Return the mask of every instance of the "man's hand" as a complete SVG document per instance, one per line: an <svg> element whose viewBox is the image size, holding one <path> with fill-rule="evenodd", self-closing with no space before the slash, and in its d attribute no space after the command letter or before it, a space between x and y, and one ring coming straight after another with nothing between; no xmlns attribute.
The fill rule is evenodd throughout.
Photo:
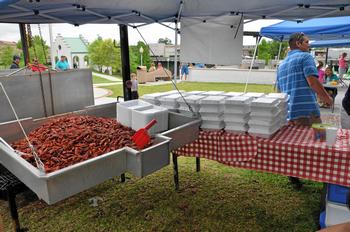
<svg viewBox="0 0 350 232"><path fill-rule="evenodd" d="M313 89L316 93L319 98L325 103L331 106L332 104L333 106L333 99L332 99L324 88L322 84L319 81L317 77L313 76L309 76L306 78L309 85L311 89Z"/></svg>

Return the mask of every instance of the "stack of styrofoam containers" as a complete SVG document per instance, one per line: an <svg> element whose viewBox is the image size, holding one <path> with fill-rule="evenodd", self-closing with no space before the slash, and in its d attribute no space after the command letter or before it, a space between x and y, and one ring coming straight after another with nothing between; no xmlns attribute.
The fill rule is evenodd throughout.
<svg viewBox="0 0 350 232"><path fill-rule="evenodd" d="M228 98L225 96L208 96L206 97L201 99L200 102L200 107L199 111L201 115L202 121L202 125L200 126L204 129L212 129L219 130L224 128L225 126L223 118L224 106L224 102L225 98Z"/></svg>
<svg viewBox="0 0 350 232"><path fill-rule="evenodd" d="M168 92L160 92L162 93L158 93L146 94L141 97L141 99L154 105L160 105L159 97L160 99L160 97L170 95Z"/></svg>
<svg viewBox="0 0 350 232"><path fill-rule="evenodd" d="M117 103L117 121L121 123L123 125L128 127L132 127L132 111L135 110L144 110L152 108L152 104L149 103L141 100L132 100L130 101L129 101Z"/></svg>
<svg viewBox="0 0 350 232"><path fill-rule="evenodd" d="M207 92L205 91L189 91L191 92L186 92L187 95L203 95L203 93Z"/></svg>
<svg viewBox="0 0 350 232"><path fill-rule="evenodd" d="M161 106L166 108L169 109L177 111L178 107L179 109L179 104L177 100L180 99L185 96L186 96L186 93L182 93L182 96L181 95L177 93L178 94L174 94L163 96L159 98L160 104Z"/></svg>
<svg viewBox="0 0 350 232"><path fill-rule="evenodd" d="M199 95L187 95L183 98L185 99L181 98L177 99L178 102L180 106L179 107L179 112L185 115L192 116L192 113L189 108L187 104L189 104L194 112L194 113L198 113L200 108L200 103L199 105L200 100L206 97L207 96ZM185 102L186 99L187 105Z"/></svg>
<svg viewBox="0 0 350 232"><path fill-rule="evenodd" d="M152 119L156 119L157 123L152 127L147 131L152 135L153 135L157 133L162 132L168 129L168 109L165 108L160 106L152 105L151 104L151 108L137 109L132 110L132 129L137 130L145 127Z"/></svg>
<svg viewBox="0 0 350 232"><path fill-rule="evenodd" d="M253 99L253 97L245 96L235 96L237 97L232 97L225 99L224 108L224 114L225 130L228 131L238 133L245 133L249 128L248 123L250 116L250 105Z"/></svg>
<svg viewBox="0 0 350 232"><path fill-rule="evenodd" d="M275 98L280 100L281 107L280 105L281 112L280 116L281 120L281 124L284 125L287 123L288 111L288 102L289 98L287 94L285 93L271 93L267 95L266 96L266 97L271 98Z"/></svg>
<svg viewBox="0 0 350 232"><path fill-rule="evenodd" d="M248 92L248 93L243 94L243 96L247 96L255 98L259 98L265 96L265 94L263 93L252 92Z"/></svg>
<svg viewBox="0 0 350 232"><path fill-rule="evenodd" d="M244 94L243 92L226 92L221 95L225 96L230 97L240 96Z"/></svg>
<svg viewBox="0 0 350 232"><path fill-rule="evenodd" d="M201 93L201 95L210 96L222 95L226 92L222 91L206 91L208 92Z"/></svg>
<svg viewBox="0 0 350 232"><path fill-rule="evenodd" d="M350 221L350 211L347 207L347 199L350 188L338 185L332 184L326 184L326 193L325 204L325 208L320 210L325 210L320 213L320 224L321 228L332 226L338 224L344 223Z"/></svg>
<svg viewBox="0 0 350 232"><path fill-rule="evenodd" d="M251 108L250 119L248 122L249 128L248 132L261 137L268 138L280 129L281 125L281 121L280 116L281 110L280 106L281 106L279 99L271 98L261 97L253 100L251 104Z"/></svg>

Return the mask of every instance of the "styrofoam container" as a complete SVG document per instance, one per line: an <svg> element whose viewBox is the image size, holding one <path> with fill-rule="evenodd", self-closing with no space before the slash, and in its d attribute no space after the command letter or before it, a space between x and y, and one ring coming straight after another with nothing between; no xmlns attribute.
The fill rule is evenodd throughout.
<svg viewBox="0 0 350 232"><path fill-rule="evenodd" d="M141 100L130 100L132 101L128 101L117 103L117 121L121 123L121 124L125 126L130 127L132 126L132 110L138 110L136 109L143 110L152 108L152 104L149 103Z"/></svg>
<svg viewBox="0 0 350 232"><path fill-rule="evenodd" d="M240 96L244 94L245 93L241 92L225 92L225 93L221 95L231 97Z"/></svg>
<svg viewBox="0 0 350 232"><path fill-rule="evenodd" d="M169 109L175 109L179 108L179 104L177 100L178 99L182 98L183 97L179 94L172 94L170 95L164 96L159 98L159 99L161 106L162 106Z"/></svg>
<svg viewBox="0 0 350 232"><path fill-rule="evenodd" d="M157 133L162 132L168 129L168 109L158 106L152 106L152 108L151 109L141 110L140 109L132 111L132 129L137 130L145 127L152 119L156 119L157 123L147 131L152 135L153 135Z"/></svg>
<svg viewBox="0 0 350 232"><path fill-rule="evenodd" d="M213 96L220 95L224 94L224 91L208 91L200 94L202 95L209 96Z"/></svg>
<svg viewBox="0 0 350 232"><path fill-rule="evenodd" d="M230 97L225 99L225 105L250 105L253 99L254 99L253 97L245 96L236 96L234 97Z"/></svg>
<svg viewBox="0 0 350 232"><path fill-rule="evenodd" d="M163 96L170 95L169 93L165 92L160 92L162 93L158 93L146 94L142 96L141 95L141 99L154 105L160 105L160 103L159 98Z"/></svg>
<svg viewBox="0 0 350 232"><path fill-rule="evenodd" d="M225 99L228 97L224 96L208 96L206 97L201 99L200 102L201 105L212 104L223 104Z"/></svg>
<svg viewBox="0 0 350 232"><path fill-rule="evenodd" d="M272 118L277 117L281 110L279 108L275 107L276 108L270 107L272 108L266 107L251 107L251 111L250 115L253 116L257 116L268 117Z"/></svg>
<svg viewBox="0 0 350 232"><path fill-rule="evenodd" d="M251 106L252 108L259 107L279 107L280 100L276 98L274 98L260 97L255 99L251 102Z"/></svg>
<svg viewBox="0 0 350 232"><path fill-rule="evenodd" d="M244 132L248 131L249 127L249 125L245 123L226 122L225 123L225 130L230 131L240 132Z"/></svg>
<svg viewBox="0 0 350 232"><path fill-rule="evenodd" d="M199 104L200 100L206 97L207 96L197 95L187 95L184 97L187 103L192 104ZM176 100L181 104L182 103L186 104L185 103L185 102L183 98L180 98Z"/></svg>
<svg viewBox="0 0 350 232"><path fill-rule="evenodd" d="M270 93L268 94L264 97L271 98L275 98L285 102L287 102L289 97L288 98L288 94L284 93Z"/></svg>
<svg viewBox="0 0 350 232"><path fill-rule="evenodd" d="M253 135L265 138L269 138L274 134L280 129L280 123L279 121L273 125L269 126L264 126L260 125L252 124L249 123L249 128L248 132Z"/></svg>
<svg viewBox="0 0 350 232"><path fill-rule="evenodd" d="M179 94L179 92L182 93L186 93L186 91L182 90L170 90L172 91L163 92L164 94L169 95L175 94Z"/></svg>
<svg viewBox="0 0 350 232"><path fill-rule="evenodd" d="M332 226L338 224L345 223L350 221L350 212L348 208L344 205L334 204L327 201L326 204L326 217L325 222L327 227Z"/></svg>
<svg viewBox="0 0 350 232"><path fill-rule="evenodd" d="M219 113L215 112L214 113L210 112L203 112L199 115L201 116L202 120L219 121L223 121L224 119L224 115L223 113Z"/></svg>
<svg viewBox="0 0 350 232"><path fill-rule="evenodd" d="M249 105L241 105L243 106L235 105L224 105L224 113L227 114L249 114L251 110Z"/></svg>
<svg viewBox="0 0 350 232"><path fill-rule="evenodd" d="M266 116L250 115L250 117L249 124L264 125L269 126L274 124L278 122L276 121L280 121L284 118L282 117L281 116L281 111L278 111L276 114L270 117Z"/></svg>
<svg viewBox="0 0 350 232"><path fill-rule="evenodd" d="M209 129L220 130L224 128L225 127L225 123L222 121L216 121L202 120L201 128L204 129Z"/></svg>
<svg viewBox="0 0 350 232"><path fill-rule="evenodd" d="M246 93L242 96L247 96L257 98L262 97L266 94L264 93L250 92Z"/></svg>
<svg viewBox="0 0 350 232"><path fill-rule="evenodd" d="M229 122L240 123L244 123L242 124L248 123L248 122L250 119L250 115L248 114L243 114L245 113L239 114L234 114L228 113L224 113L224 120L226 123Z"/></svg>
<svg viewBox="0 0 350 232"><path fill-rule="evenodd" d="M189 91L191 92L187 92L187 95L202 95L207 91Z"/></svg>

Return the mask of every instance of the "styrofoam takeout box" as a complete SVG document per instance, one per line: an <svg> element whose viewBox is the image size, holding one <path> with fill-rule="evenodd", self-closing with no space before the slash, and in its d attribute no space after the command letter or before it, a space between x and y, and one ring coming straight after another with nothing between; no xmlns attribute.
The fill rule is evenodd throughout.
<svg viewBox="0 0 350 232"><path fill-rule="evenodd" d="M248 123L249 119L250 121L250 117L249 113L247 114L241 113L243 114L229 113L224 113L224 120L225 122L242 123Z"/></svg>
<svg viewBox="0 0 350 232"><path fill-rule="evenodd" d="M233 97L230 97L225 99L225 105L250 105L254 98L253 97L245 96L237 96Z"/></svg>
<svg viewBox="0 0 350 232"><path fill-rule="evenodd" d="M251 92L247 92L249 93L245 93L245 94L241 96L247 96L257 98L262 97L266 94L264 93Z"/></svg>
<svg viewBox="0 0 350 232"><path fill-rule="evenodd" d="M241 92L226 92L221 95L231 97L240 96L244 94L245 93Z"/></svg>
<svg viewBox="0 0 350 232"><path fill-rule="evenodd" d="M162 132L168 129L168 109L167 109L163 107L153 105L152 108L143 110L141 109L133 110L132 113L132 129L137 130L145 127L152 119L156 119L157 123L151 128L147 131L152 135L153 135L157 133Z"/></svg>
<svg viewBox="0 0 350 232"><path fill-rule="evenodd" d="M231 132L240 133L244 133L248 131L249 127L249 125L245 123L237 123L229 122L225 122L225 130Z"/></svg>
<svg viewBox="0 0 350 232"><path fill-rule="evenodd" d="M170 95L170 94L166 92L161 92L163 93L158 93L146 94L142 96L141 95L141 99L150 103L154 105L160 105L159 97L160 99L160 97Z"/></svg>
<svg viewBox="0 0 350 232"><path fill-rule="evenodd" d="M259 98L254 99L251 103L251 107L279 107L280 100L276 98L259 97L261 98Z"/></svg>
<svg viewBox="0 0 350 232"><path fill-rule="evenodd" d="M139 100L130 100L132 101L128 101L117 103L117 121L121 123L121 124L125 126L130 127L132 126L132 110L143 110L152 108L152 104L149 103L145 101Z"/></svg>
<svg viewBox="0 0 350 232"><path fill-rule="evenodd" d="M199 115L201 116L202 120L219 121L223 121L224 119L224 115L223 113L211 112L203 112Z"/></svg>
<svg viewBox="0 0 350 232"><path fill-rule="evenodd" d="M277 114L279 114L281 110L280 108L276 107L251 107L251 110L250 115L253 116L267 117L274 118L272 117L277 117Z"/></svg>
<svg viewBox="0 0 350 232"><path fill-rule="evenodd" d="M280 121L278 121L274 124L269 126L258 125L254 124L249 124L249 128L248 133L249 133L253 135L265 138L269 138L274 134L281 128Z"/></svg>
<svg viewBox="0 0 350 232"><path fill-rule="evenodd" d="M203 93L207 92L205 91L191 91L186 93L188 94L186 95L203 95Z"/></svg>
<svg viewBox="0 0 350 232"><path fill-rule="evenodd" d="M209 96L213 96L220 95L224 94L224 91L208 91L200 94L202 95Z"/></svg>
<svg viewBox="0 0 350 232"><path fill-rule="evenodd" d="M225 111L224 110L224 105L223 105L225 97L227 96L208 96L200 100L200 108L199 112L217 112L217 113Z"/></svg>
<svg viewBox="0 0 350 232"><path fill-rule="evenodd" d="M220 130L224 128L225 127L225 123L222 121L216 121L202 120L201 128L203 129L207 129Z"/></svg>
<svg viewBox="0 0 350 232"><path fill-rule="evenodd" d="M164 96L159 98L159 99L161 106L162 106L169 109L175 109L179 108L179 104L177 100L178 99L182 98L183 97L179 94L172 94L170 95Z"/></svg>

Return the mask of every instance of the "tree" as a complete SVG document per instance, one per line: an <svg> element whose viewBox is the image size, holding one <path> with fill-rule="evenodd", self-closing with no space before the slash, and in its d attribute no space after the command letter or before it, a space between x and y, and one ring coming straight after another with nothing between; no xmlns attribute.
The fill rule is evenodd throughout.
<svg viewBox="0 0 350 232"><path fill-rule="evenodd" d="M108 39L104 40L100 37L99 37L91 43L88 48L89 55L90 59L92 65L96 65L98 68L100 72L102 72L102 68L103 66L108 67L112 67L112 72L116 73L120 72L121 68L120 50L121 49L116 47L111 39Z"/></svg>
<svg viewBox="0 0 350 232"><path fill-rule="evenodd" d="M12 46L7 45L0 48L0 65L5 67L6 68L10 68L8 67L12 64L13 56L15 53L15 48Z"/></svg>
<svg viewBox="0 0 350 232"><path fill-rule="evenodd" d="M46 45L46 41L42 39L39 35L35 35L32 39L30 44L29 51L29 55L30 61L29 61L30 63L32 59L37 58L39 61L39 63L46 64L49 62L49 47L50 46ZM16 47L19 49L22 49L22 44L20 39L17 43ZM23 62L23 59L20 61ZM46 57L46 61L45 59Z"/></svg>
<svg viewBox="0 0 350 232"><path fill-rule="evenodd" d="M258 46L258 55L259 59L264 59L267 64L269 61L269 60L273 59L278 56L280 42L276 41L267 41L264 39L263 38L261 42ZM288 43L286 42L282 42L281 52L280 55L280 59L282 59L286 56L286 52L288 45Z"/></svg>
<svg viewBox="0 0 350 232"><path fill-rule="evenodd" d="M140 51L139 53L141 47L143 48L142 59L142 64L143 66L147 66L147 70L149 68L151 63L153 62L150 56L150 53L149 48L146 44L141 41L139 41L136 46L129 46L130 62L130 66L131 72L136 72L136 68L141 64L141 56Z"/></svg>
<svg viewBox="0 0 350 232"><path fill-rule="evenodd" d="M167 45L171 45L172 43L172 42L169 38L165 37L166 38L160 38L158 39L158 43L163 43Z"/></svg>

